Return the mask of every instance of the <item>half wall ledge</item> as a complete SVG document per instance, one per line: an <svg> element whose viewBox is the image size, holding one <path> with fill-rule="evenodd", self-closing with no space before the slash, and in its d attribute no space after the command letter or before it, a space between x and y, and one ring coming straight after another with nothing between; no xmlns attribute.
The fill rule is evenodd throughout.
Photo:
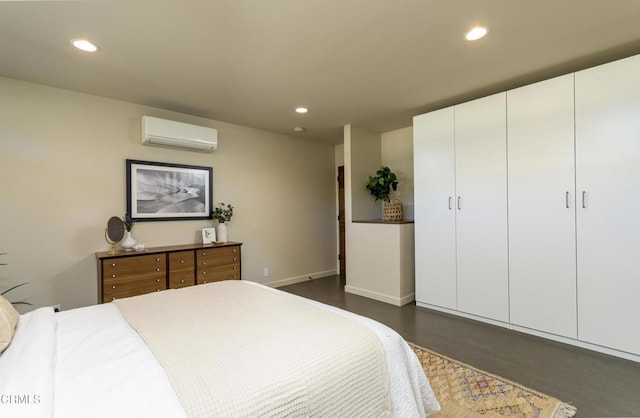
<svg viewBox="0 0 640 418"><path fill-rule="evenodd" d="M414 220L391 221L386 221L379 219L375 219L371 220L353 220L352 223L360 223L379 224L413 224Z"/></svg>

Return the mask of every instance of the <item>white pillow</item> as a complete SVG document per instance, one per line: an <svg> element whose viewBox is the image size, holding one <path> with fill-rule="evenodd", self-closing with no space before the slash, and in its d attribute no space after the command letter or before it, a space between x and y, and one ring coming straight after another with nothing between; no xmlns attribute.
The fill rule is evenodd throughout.
<svg viewBox="0 0 640 418"><path fill-rule="evenodd" d="M8 347L12 340L15 331L16 325L19 319L20 315L15 309L10 302L1 295L0 296L0 354Z"/></svg>

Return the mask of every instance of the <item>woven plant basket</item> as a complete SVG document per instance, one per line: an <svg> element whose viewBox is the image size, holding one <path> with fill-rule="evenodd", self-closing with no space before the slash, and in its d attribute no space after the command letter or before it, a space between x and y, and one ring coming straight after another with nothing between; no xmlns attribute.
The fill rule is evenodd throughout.
<svg viewBox="0 0 640 418"><path fill-rule="evenodd" d="M402 221L404 216L403 211L403 207L402 202L397 200L393 200L389 202L383 202L383 221Z"/></svg>

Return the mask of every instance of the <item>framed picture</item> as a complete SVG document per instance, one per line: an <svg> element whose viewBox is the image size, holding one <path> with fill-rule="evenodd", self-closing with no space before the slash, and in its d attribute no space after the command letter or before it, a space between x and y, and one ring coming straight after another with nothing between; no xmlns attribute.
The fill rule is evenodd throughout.
<svg viewBox="0 0 640 418"><path fill-rule="evenodd" d="M215 243L216 241L216 237L215 228L203 228L202 230L203 244L208 244Z"/></svg>
<svg viewBox="0 0 640 418"><path fill-rule="evenodd" d="M212 207L212 187L213 171L212 167L195 166L156 162L133 160L126 159L127 211L135 221L157 221L211 219Z"/></svg>

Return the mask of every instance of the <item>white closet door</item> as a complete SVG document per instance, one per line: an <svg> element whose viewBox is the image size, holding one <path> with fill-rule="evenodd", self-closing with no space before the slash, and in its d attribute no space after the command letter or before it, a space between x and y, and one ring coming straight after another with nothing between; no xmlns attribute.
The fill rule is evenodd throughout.
<svg viewBox="0 0 640 418"><path fill-rule="evenodd" d="M456 270L455 247L455 212L453 208L453 201L455 193L454 152L454 112L452 107L414 117L414 184L416 299L418 301L456 310Z"/></svg>
<svg viewBox="0 0 640 418"><path fill-rule="evenodd" d="M456 221L457 237L457 280L458 310L465 312L505 322L509 321L508 302L507 215L506 141L506 93L501 93L455 106L456 197L457 217Z"/></svg>
<svg viewBox="0 0 640 418"><path fill-rule="evenodd" d="M508 149L509 269L510 323L571 338L577 338L575 218L574 115L574 75L570 74L507 92Z"/></svg>
<svg viewBox="0 0 640 418"><path fill-rule="evenodd" d="M640 354L640 242L640 55L579 72L575 74L577 191L578 195L577 222L578 291L578 339L632 353Z"/></svg>

